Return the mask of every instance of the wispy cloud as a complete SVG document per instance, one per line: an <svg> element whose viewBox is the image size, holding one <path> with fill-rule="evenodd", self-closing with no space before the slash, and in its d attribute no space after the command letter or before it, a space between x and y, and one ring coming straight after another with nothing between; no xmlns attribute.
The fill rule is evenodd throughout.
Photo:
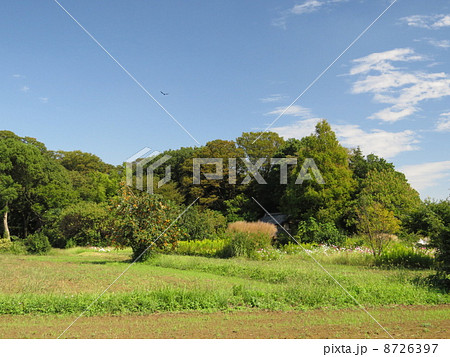
<svg viewBox="0 0 450 357"><path fill-rule="evenodd" d="M287 116L301 117L306 119L310 119L312 116L311 110L308 108L303 107L299 105L292 105L285 111L286 107L278 107L276 108L272 111L265 114L266 115L272 115L277 116L284 112L284 115Z"/></svg>
<svg viewBox="0 0 450 357"><path fill-rule="evenodd" d="M48 103L49 98L45 97L41 97L39 98L40 102L45 104Z"/></svg>
<svg viewBox="0 0 450 357"><path fill-rule="evenodd" d="M288 18L294 15L301 15L315 12L320 9L327 8L332 5L337 3L346 2L350 0L306 0L301 3L295 5L291 8L287 10L282 11L279 17L273 20L272 23L275 26L286 28L286 23Z"/></svg>
<svg viewBox="0 0 450 357"><path fill-rule="evenodd" d="M450 40L443 40L429 39L428 42L432 45L439 48L443 48L445 49L450 48Z"/></svg>
<svg viewBox="0 0 450 357"><path fill-rule="evenodd" d="M264 98L260 98L259 100L264 103L269 103L278 102L282 100L287 99L287 96L286 96L279 94L272 94L267 97Z"/></svg>
<svg viewBox="0 0 450 357"><path fill-rule="evenodd" d="M400 20L405 23L409 26L421 28L432 29L436 30L441 28L450 26L450 14L439 14L437 15L414 15L406 17L401 18Z"/></svg>
<svg viewBox="0 0 450 357"><path fill-rule="evenodd" d="M425 188L439 185L439 181L443 179L447 179L450 175L450 161L442 161L438 162L430 162L421 164L401 166L398 170L404 173L408 180L411 184L416 190L421 190Z"/></svg>
<svg viewBox="0 0 450 357"><path fill-rule="evenodd" d="M12 77L15 78L20 78L21 79L25 78L25 76L20 74L13 74Z"/></svg>
<svg viewBox="0 0 450 357"><path fill-rule="evenodd" d="M25 93L26 93L31 89L27 86L22 86L20 90Z"/></svg>
<svg viewBox="0 0 450 357"><path fill-rule="evenodd" d="M380 103L390 104L390 106L370 116L371 119L377 119L388 122L394 122L407 117L420 110L420 102L431 99L438 99L446 96L450 96L450 76L446 73L442 72L438 73L430 73L419 71L408 71L404 69L395 67L393 62L411 62L415 61L426 60L426 57L416 54L412 49L406 48L399 48L393 50L384 52L371 54L353 61L354 65L350 71L349 75L359 75L359 79L353 84L352 93L356 94L367 93L372 93L374 101Z"/></svg>
<svg viewBox="0 0 450 357"><path fill-rule="evenodd" d="M435 131L442 132L450 132L450 112L446 112L448 113L444 113L440 114L440 117L436 125Z"/></svg>

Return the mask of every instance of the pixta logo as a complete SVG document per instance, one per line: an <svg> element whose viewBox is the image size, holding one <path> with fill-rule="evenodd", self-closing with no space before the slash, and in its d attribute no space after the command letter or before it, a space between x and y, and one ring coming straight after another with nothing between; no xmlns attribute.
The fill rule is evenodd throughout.
<svg viewBox="0 0 450 357"><path fill-rule="evenodd" d="M133 166L135 166L135 188L142 191L144 190L144 169L145 167L147 180L146 184L147 192L153 195L154 191L154 171L165 163L170 160L171 156L165 155L159 158L154 163L153 161L162 153L158 151L154 151L150 148L146 147L135 154L126 160L126 184L129 186L133 186ZM171 168L169 164L165 168L165 176L157 182L157 187L159 188L171 180Z"/></svg>
<svg viewBox="0 0 450 357"><path fill-rule="evenodd" d="M258 184L267 184L263 176L260 171L265 164L268 164L270 168L279 167L280 177L280 184L285 186L288 182L288 167L298 165L298 158L259 158L253 163L246 158L228 158L228 183L234 185L240 184L245 185L249 183L254 178ZM162 153L146 147L126 160L126 182L128 186L134 186L139 190L144 191L144 171L146 174L146 189L148 193L154 194L154 171L172 158L168 155L162 155ZM192 185L200 185L202 176L207 180L224 180L224 158L192 158ZM296 178L295 184L302 184L304 181L313 180L320 184L324 184L325 182L317 166L312 158L306 158L301 167ZM171 166L166 164L164 172L164 177L157 182L157 187L159 188L171 180ZM212 164L215 168L213 173L210 169L201 171L204 166L211 167ZM242 167L238 173L238 162ZM238 177L243 178L242 181L238 182ZM132 179L135 172L135 180ZM160 175L161 170L157 171Z"/></svg>

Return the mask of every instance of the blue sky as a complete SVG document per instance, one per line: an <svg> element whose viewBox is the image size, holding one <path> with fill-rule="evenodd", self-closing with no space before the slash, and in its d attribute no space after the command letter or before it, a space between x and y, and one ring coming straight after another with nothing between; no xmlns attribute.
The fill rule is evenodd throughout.
<svg viewBox="0 0 450 357"><path fill-rule="evenodd" d="M346 147L360 146L366 154L373 152L386 158L403 171L422 197L445 198L449 195L450 161L450 3L445 0L397 0L352 47L342 54L349 44L393 2L385 0L214 1L60 0L60 4L165 108L167 113L136 83L52 0L3 1L0 13L1 82L0 128L15 131L18 135L35 137L53 150L81 150L93 153L110 163L119 164L144 147L160 150L197 145L193 138L201 144L217 138L234 139L243 132L263 130L285 111L270 129L286 137L299 137L310 134L320 117L328 120ZM294 103L295 99L341 54L340 58ZM192 137L180 128L173 118L183 125ZM170 93L164 97L159 91Z"/></svg>

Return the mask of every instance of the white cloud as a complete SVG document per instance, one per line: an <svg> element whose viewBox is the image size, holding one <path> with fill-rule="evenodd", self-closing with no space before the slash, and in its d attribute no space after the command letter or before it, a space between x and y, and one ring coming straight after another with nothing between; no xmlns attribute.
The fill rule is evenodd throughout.
<svg viewBox="0 0 450 357"><path fill-rule="evenodd" d="M450 161L442 161L438 162L432 162L420 164L401 166L398 170L404 173L411 184L416 190L421 190L425 188L439 185L438 181L450 177Z"/></svg>
<svg viewBox="0 0 450 357"><path fill-rule="evenodd" d="M353 148L360 147L364 154L375 154L384 158L391 158L402 152L418 150L416 135L413 131L407 130L399 132L389 132L375 129L367 132L362 129L357 125L331 125L341 143L346 147ZM300 139L314 133L316 124L323 119L317 118L309 118L311 119L301 120L286 126L274 128L270 129L285 138L295 138Z"/></svg>
<svg viewBox="0 0 450 357"><path fill-rule="evenodd" d="M31 89L27 86L23 86L20 90L25 93L26 93Z"/></svg>
<svg viewBox="0 0 450 357"><path fill-rule="evenodd" d="M444 113L440 114L440 117L436 125L436 129L435 130L439 132L450 132L450 112L446 112L448 113Z"/></svg>
<svg viewBox="0 0 450 357"><path fill-rule="evenodd" d="M394 122L407 117L418 111L420 102L431 99L438 99L446 96L450 96L450 77L447 73L441 72L437 73L417 72L408 72L403 69L395 67L392 62L409 62L427 59L420 55L415 54L413 50L408 48L401 48L379 53L374 53L353 61L354 65L350 71L349 75L359 75L359 79L354 82L352 89L352 93L356 94L367 93L372 93L374 102L390 104L391 106L381 110L369 117L372 119L379 119L388 122Z"/></svg>
<svg viewBox="0 0 450 357"><path fill-rule="evenodd" d="M15 78L21 78L21 79L25 78L25 76L20 74L13 74L12 77Z"/></svg>
<svg viewBox="0 0 450 357"><path fill-rule="evenodd" d="M278 102L287 98L287 97L280 94L272 94L265 98L260 98L259 100L264 103L267 103Z"/></svg>
<svg viewBox="0 0 450 357"><path fill-rule="evenodd" d="M319 9L325 3L322 1L312 0L308 0L303 3L304 4L296 5L291 9L291 13L298 15L306 13L310 13L315 11Z"/></svg>
<svg viewBox="0 0 450 357"><path fill-rule="evenodd" d="M45 104L48 103L49 98L45 97L40 97L39 100L42 101L40 102Z"/></svg>
<svg viewBox="0 0 450 357"><path fill-rule="evenodd" d="M277 127L271 128L271 131L278 133L281 136L286 139L291 138L295 138L300 139L311 134L315 131L315 127L317 123L322 119L319 118L311 118L309 119L305 119L283 127Z"/></svg>
<svg viewBox="0 0 450 357"><path fill-rule="evenodd" d="M429 39L428 42L432 45L439 48L443 48L445 49L450 48L450 40L443 40Z"/></svg>
<svg viewBox="0 0 450 357"><path fill-rule="evenodd" d="M357 125L336 125L332 127L343 145L351 148L360 147L365 155L372 153L385 158L391 158L402 152L416 150L419 148L414 144L417 144L416 134L410 130L406 130L399 132L390 132L382 130L374 129L369 132L364 131Z"/></svg>
<svg viewBox="0 0 450 357"><path fill-rule="evenodd" d="M299 105L293 105L288 108L286 107L278 107L274 110L265 114L266 115L276 115L278 116L282 114L287 116L291 116L300 117L307 119L310 119L312 115L310 109L303 107Z"/></svg>
<svg viewBox="0 0 450 357"><path fill-rule="evenodd" d="M281 16L277 18L272 21L272 25L279 27L286 28L286 23L288 18L293 15L301 15L315 12L322 8L326 8L334 4L348 1L350 0L306 0L301 3L294 5L291 9L285 10L281 12Z"/></svg>
<svg viewBox="0 0 450 357"><path fill-rule="evenodd" d="M437 15L414 15L406 17L401 18L400 20L410 26L415 27L430 29L438 29L444 27L450 26L450 15L444 14L439 14Z"/></svg>

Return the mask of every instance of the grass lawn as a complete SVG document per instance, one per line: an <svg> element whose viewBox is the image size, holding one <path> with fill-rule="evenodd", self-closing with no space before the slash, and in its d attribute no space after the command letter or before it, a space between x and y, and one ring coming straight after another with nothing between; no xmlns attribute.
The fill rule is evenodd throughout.
<svg viewBox="0 0 450 357"><path fill-rule="evenodd" d="M222 259L169 255L159 255L148 262L133 265L71 329L67 337L234 337L372 337L377 333L384 338L383 332L325 272L306 255L297 253L276 261L254 261L243 259ZM130 251L97 252L83 247L64 250L52 250L51 254L43 256L0 255L0 337L55 337L107 287L111 284L128 265ZM448 337L450 296L442 291L428 287L422 280L431 271L398 269L382 269L359 265L335 264L343 258L335 259L319 256L321 263L358 301L372 312L374 316L396 333L412 337Z"/></svg>

